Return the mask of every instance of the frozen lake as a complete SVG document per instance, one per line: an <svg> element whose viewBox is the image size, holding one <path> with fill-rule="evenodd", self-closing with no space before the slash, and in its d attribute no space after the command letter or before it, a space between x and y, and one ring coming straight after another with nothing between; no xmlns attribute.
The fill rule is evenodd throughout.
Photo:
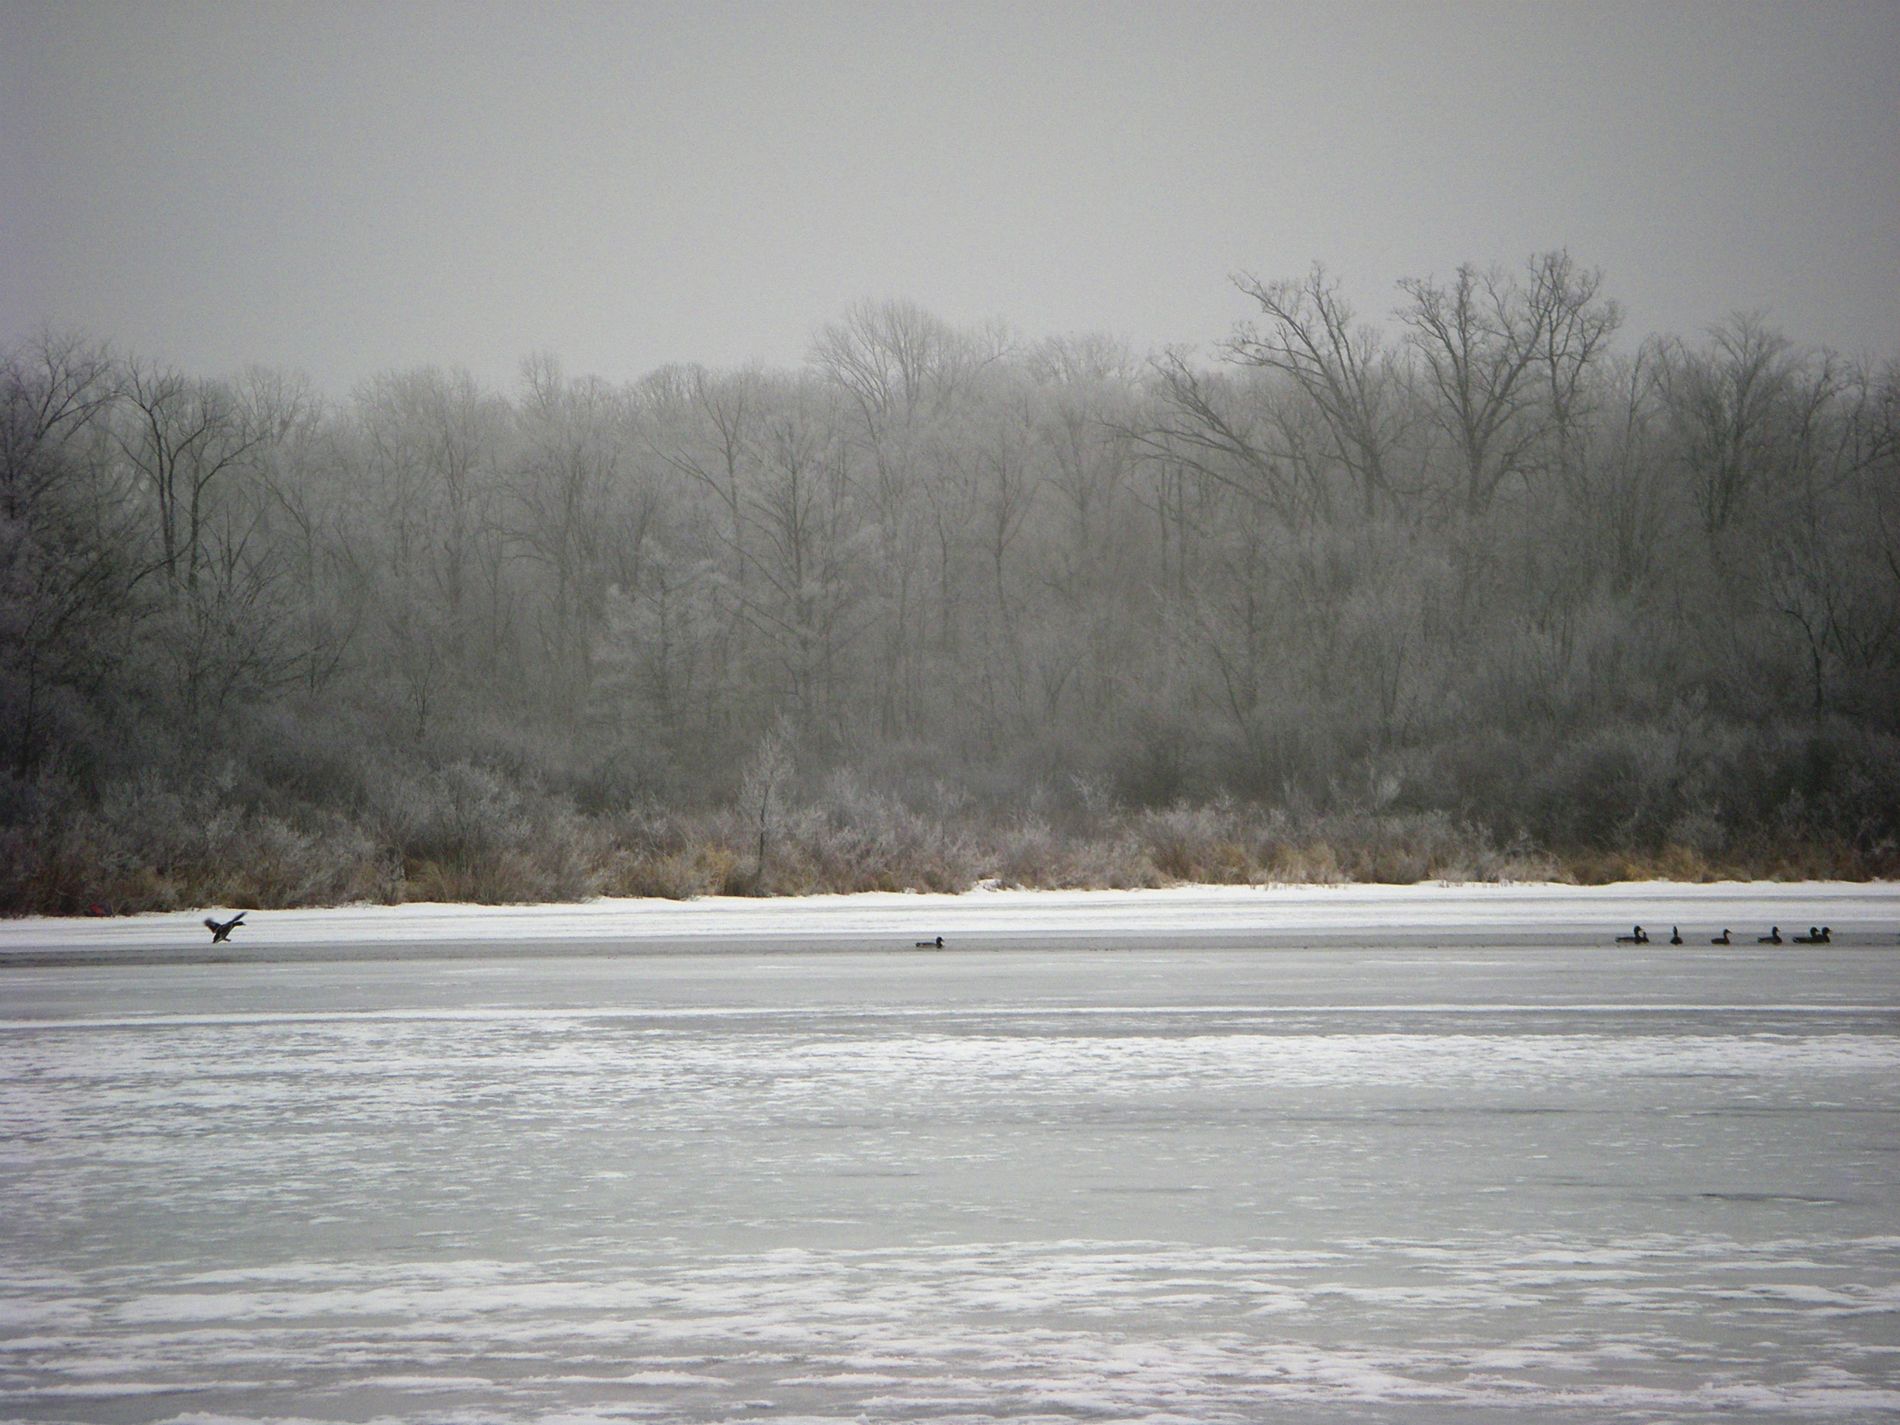
<svg viewBox="0 0 1900 1425"><path fill-rule="evenodd" d="M1889 925L1883 942L1821 948L1391 944L803 954L548 954L201 964L29 964L0 967L0 1419L112 1421L1467 1420L1890 1420L1900 1404L1900 980Z"/></svg>

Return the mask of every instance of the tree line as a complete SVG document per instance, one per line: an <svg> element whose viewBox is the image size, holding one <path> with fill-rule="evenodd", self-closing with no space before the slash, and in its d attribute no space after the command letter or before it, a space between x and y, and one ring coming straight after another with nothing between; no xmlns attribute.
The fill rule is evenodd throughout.
<svg viewBox="0 0 1900 1425"><path fill-rule="evenodd" d="M1330 272L1234 282L1247 316L1207 352L1136 353L1104 336L1024 340L1001 325L959 328L905 301L862 302L819 331L799 369L670 367L615 385L533 356L508 392L435 367L378 375L337 401L282 371L209 379L53 332L14 345L0 368L0 823L7 853L0 902L17 910L457 894L501 899L631 888L679 892L1011 881L1083 883L1279 875L1891 873L1900 860L1900 369L1797 345L1757 315L1735 315L1699 338L1632 338L1598 274L1563 253L1400 283L1392 311L1361 319Z"/></svg>

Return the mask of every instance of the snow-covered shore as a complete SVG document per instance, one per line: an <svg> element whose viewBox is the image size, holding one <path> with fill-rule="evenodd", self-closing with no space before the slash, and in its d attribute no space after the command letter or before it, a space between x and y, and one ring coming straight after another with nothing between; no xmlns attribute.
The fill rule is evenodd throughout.
<svg viewBox="0 0 1900 1425"><path fill-rule="evenodd" d="M1602 943L1640 923L1662 942L1677 924L1691 946L1726 927L1743 943L1779 924L1785 937L1819 923L1832 926L1835 944L1900 945L1900 883L1639 883L1586 887L1549 884L1198 886L1122 891L978 890L961 895L888 893L768 899L710 897L690 901L607 899L578 904L503 906L419 904L253 912L221 954L267 957L276 952L492 953L515 943L555 951L879 948L905 949L942 935L947 949L1006 948L1013 945L1128 944L1199 940L1229 946L1405 941L1454 945L1511 942ZM200 911L99 919L34 917L0 922L0 963L23 958L164 954L211 949Z"/></svg>

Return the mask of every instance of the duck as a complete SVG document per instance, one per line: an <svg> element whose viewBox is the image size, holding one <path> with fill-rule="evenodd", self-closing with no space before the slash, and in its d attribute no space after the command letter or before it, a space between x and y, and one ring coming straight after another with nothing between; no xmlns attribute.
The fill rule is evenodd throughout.
<svg viewBox="0 0 1900 1425"><path fill-rule="evenodd" d="M1730 931L1728 928L1724 928L1720 935L1712 938L1710 942L1713 945L1722 945L1726 946L1731 944Z"/></svg>
<svg viewBox="0 0 1900 1425"><path fill-rule="evenodd" d="M944 938L940 935L931 940L916 941L915 948L921 948L943 949L944 943Z"/></svg>
<svg viewBox="0 0 1900 1425"><path fill-rule="evenodd" d="M203 923L212 933L212 943L216 944L225 942L233 930L245 920L245 912L240 912L229 920L222 923L208 916Z"/></svg>
<svg viewBox="0 0 1900 1425"><path fill-rule="evenodd" d="M1633 933L1629 935L1620 935L1615 938L1615 943L1622 944L1649 944L1649 938L1639 924L1633 927Z"/></svg>
<svg viewBox="0 0 1900 1425"><path fill-rule="evenodd" d="M1807 935L1793 937L1793 942L1799 944L1831 944L1831 930L1827 927L1816 928L1811 926Z"/></svg>
<svg viewBox="0 0 1900 1425"><path fill-rule="evenodd" d="M1780 935L1778 926L1773 926L1769 935L1758 937L1757 943L1764 944L1781 945L1783 941Z"/></svg>
<svg viewBox="0 0 1900 1425"><path fill-rule="evenodd" d="M1672 925L1672 933L1669 942L1672 946L1681 946L1684 942L1678 927Z"/></svg>

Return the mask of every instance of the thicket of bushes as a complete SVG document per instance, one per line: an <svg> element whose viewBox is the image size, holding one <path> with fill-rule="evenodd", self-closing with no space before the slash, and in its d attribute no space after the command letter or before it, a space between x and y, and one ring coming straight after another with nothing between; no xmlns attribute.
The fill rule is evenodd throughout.
<svg viewBox="0 0 1900 1425"><path fill-rule="evenodd" d="M1703 746L1692 767L1664 776L1656 738L1609 731L1564 748L1460 747L1444 774L1470 786L1462 758L1483 756L1494 776L1526 789L1529 825L1504 826L1430 805L1430 778L1413 794L1389 778L1316 804L1299 798L1275 807L1231 800L1134 808L1089 782L1031 788L1011 809L981 805L936 786L912 801L870 789L849 773L826 774L811 785L788 772L765 805L579 811L581 787L550 785L494 764L330 769L353 792L348 811L326 796L341 789L304 767L305 798L286 797L284 767L246 779L229 766L187 791L150 774L111 786L95 805L75 803L54 780L6 785L5 829L0 832L0 908L61 914L400 901L542 902L613 896L785 895L882 890L964 891L979 883L1046 888L1155 887L1169 884L1811 878L1900 877L1890 818L1900 799L1900 745L1839 725L1821 734L1784 727Z"/></svg>

